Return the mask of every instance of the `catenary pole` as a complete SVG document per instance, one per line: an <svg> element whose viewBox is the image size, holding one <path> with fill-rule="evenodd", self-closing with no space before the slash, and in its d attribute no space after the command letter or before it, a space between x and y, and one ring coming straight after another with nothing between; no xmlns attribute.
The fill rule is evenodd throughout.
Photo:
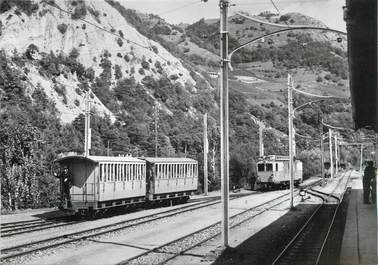
<svg viewBox="0 0 378 265"><path fill-rule="evenodd" d="M321 143L320 149L321 147L321 173L322 183L325 184L324 167L324 147L323 130L323 118L321 119L320 128L320 137L321 141L320 145Z"/></svg>
<svg viewBox="0 0 378 265"><path fill-rule="evenodd" d="M85 107L86 105L85 114L85 134L84 141L85 139L84 146L84 152L85 156L89 156L89 152L91 144L91 138L90 119L90 104L89 95L87 92L85 99Z"/></svg>
<svg viewBox="0 0 378 265"><path fill-rule="evenodd" d="M222 219L222 231L223 243L225 247L229 247L229 215L228 211L229 195L229 129L228 125L229 121L228 114L228 66L229 62L228 57L228 16L229 0L220 0L220 31L221 43L220 47L221 59L221 79L222 77L221 86L221 111L220 109L221 115L221 163L222 197L223 218Z"/></svg>
<svg viewBox="0 0 378 265"><path fill-rule="evenodd" d="M289 139L289 168L290 188L290 208L292 209L294 208L293 189L294 191L293 164L293 125L292 106L293 102L292 101L292 87L291 76L292 75L288 74L287 84L288 88L288 119Z"/></svg>
<svg viewBox="0 0 378 265"><path fill-rule="evenodd" d="M337 134L336 132L334 138L335 150L335 175L339 174L338 173L338 166L339 162L338 159L339 161L338 156L338 139Z"/></svg>
<svg viewBox="0 0 378 265"><path fill-rule="evenodd" d="M157 105L155 102L154 111L154 122L155 138L155 157L159 156L158 155L158 110Z"/></svg>
<svg viewBox="0 0 378 265"><path fill-rule="evenodd" d="M334 175L333 166L333 158L332 141L332 130L333 129L329 128L329 144L330 160L330 174L332 179Z"/></svg>
<svg viewBox="0 0 378 265"><path fill-rule="evenodd" d="M208 194L208 145L207 126L207 114L206 112L203 116L203 137L204 155L204 162L203 160L204 166L204 195L207 196Z"/></svg>

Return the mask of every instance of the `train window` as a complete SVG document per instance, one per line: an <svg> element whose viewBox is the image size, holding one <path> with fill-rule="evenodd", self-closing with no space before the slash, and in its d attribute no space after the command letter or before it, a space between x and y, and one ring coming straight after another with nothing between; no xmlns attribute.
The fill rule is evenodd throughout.
<svg viewBox="0 0 378 265"><path fill-rule="evenodd" d="M273 164L269 163L267 163L266 166L266 171L273 171Z"/></svg>
<svg viewBox="0 0 378 265"><path fill-rule="evenodd" d="M126 166L126 181L130 180L129 179L129 164L124 165Z"/></svg>
<svg viewBox="0 0 378 265"><path fill-rule="evenodd" d="M111 173L110 164L107 164L107 180L110 181L110 175Z"/></svg>
<svg viewBox="0 0 378 265"><path fill-rule="evenodd" d="M114 171L114 181L117 181L118 173L118 164L115 164Z"/></svg>
<svg viewBox="0 0 378 265"><path fill-rule="evenodd" d="M257 165L258 169L258 173L259 172L265 171L265 167L264 164L259 164Z"/></svg>
<svg viewBox="0 0 378 265"><path fill-rule="evenodd" d="M141 178L141 166L142 165L138 164L138 180L142 179Z"/></svg>
<svg viewBox="0 0 378 265"><path fill-rule="evenodd" d="M276 171L278 171L278 163L276 163Z"/></svg>
<svg viewBox="0 0 378 265"><path fill-rule="evenodd" d="M106 164L104 164L104 175L103 179L104 177L104 182L106 182L106 180L107 172L108 168Z"/></svg>
<svg viewBox="0 0 378 265"><path fill-rule="evenodd" d="M101 164L100 163L99 172L100 170L99 175L99 180L101 183L102 179L102 175L103 165Z"/></svg>

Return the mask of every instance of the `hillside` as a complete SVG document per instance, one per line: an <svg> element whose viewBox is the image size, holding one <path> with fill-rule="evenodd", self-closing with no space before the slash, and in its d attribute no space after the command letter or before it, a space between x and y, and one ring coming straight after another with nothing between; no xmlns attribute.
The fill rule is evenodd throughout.
<svg viewBox="0 0 378 265"><path fill-rule="evenodd" d="M214 156L209 157L209 163L216 166L210 170L210 189L219 188L219 105L218 80L211 74L218 71L219 30L217 20L201 20L190 25L171 25L156 15L140 13L114 1L78 0L27 0L23 1L5 0L0 4L0 149L4 156L0 162L3 209L50 206L56 203L57 181L51 177L51 164L58 154L72 151L83 153L83 121L86 96L91 100L92 154L99 155L131 154L135 156L153 156L155 152L155 119L158 124L158 156L188 156L198 160L202 179L202 114L209 113L209 148ZM332 35L310 36L303 31L292 35L283 35L273 42L258 43L233 57L234 70L230 76L230 176L232 184L245 184L255 173L255 161L258 157L258 126L253 122L254 117L265 122L269 129L264 132L265 150L267 154L287 154L287 126L286 73L293 73L297 88L313 93L347 96L349 92L345 50L332 42ZM298 133L316 138L319 134L320 111L328 123L349 128L352 126L349 101L332 99L319 103L315 108L305 108L297 113L295 123ZM235 47L250 37L272 30L234 16L230 20L230 47ZM298 157L304 161L305 177L319 172L319 149L317 143L297 139ZM309 19L299 14L290 14L290 18L300 23L304 23ZM351 151L342 158L356 163L358 155ZM303 104L308 98L296 94L295 105ZM266 19L267 14L260 14L261 19ZM346 132L345 137L354 137ZM310 19L310 23L319 23Z"/></svg>

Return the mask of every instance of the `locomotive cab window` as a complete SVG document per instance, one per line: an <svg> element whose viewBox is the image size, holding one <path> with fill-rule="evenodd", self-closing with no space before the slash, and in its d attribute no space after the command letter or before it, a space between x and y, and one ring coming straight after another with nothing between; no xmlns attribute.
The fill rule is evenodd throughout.
<svg viewBox="0 0 378 265"><path fill-rule="evenodd" d="M260 172L265 171L265 167L264 164L259 164L257 165L258 167L258 171Z"/></svg>
<svg viewBox="0 0 378 265"><path fill-rule="evenodd" d="M266 171L273 171L273 164L269 163L267 163L266 166Z"/></svg>

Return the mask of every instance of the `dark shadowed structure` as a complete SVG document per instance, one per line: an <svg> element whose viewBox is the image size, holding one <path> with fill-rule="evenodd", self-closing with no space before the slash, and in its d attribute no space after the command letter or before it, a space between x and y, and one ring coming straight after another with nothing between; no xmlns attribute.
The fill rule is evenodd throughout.
<svg viewBox="0 0 378 265"><path fill-rule="evenodd" d="M344 10L344 18L347 24L348 42L349 67L350 75L350 86L353 110L353 115L356 129L363 128L369 128L373 129L377 132L377 43L377 0L346 0L346 6Z"/></svg>

